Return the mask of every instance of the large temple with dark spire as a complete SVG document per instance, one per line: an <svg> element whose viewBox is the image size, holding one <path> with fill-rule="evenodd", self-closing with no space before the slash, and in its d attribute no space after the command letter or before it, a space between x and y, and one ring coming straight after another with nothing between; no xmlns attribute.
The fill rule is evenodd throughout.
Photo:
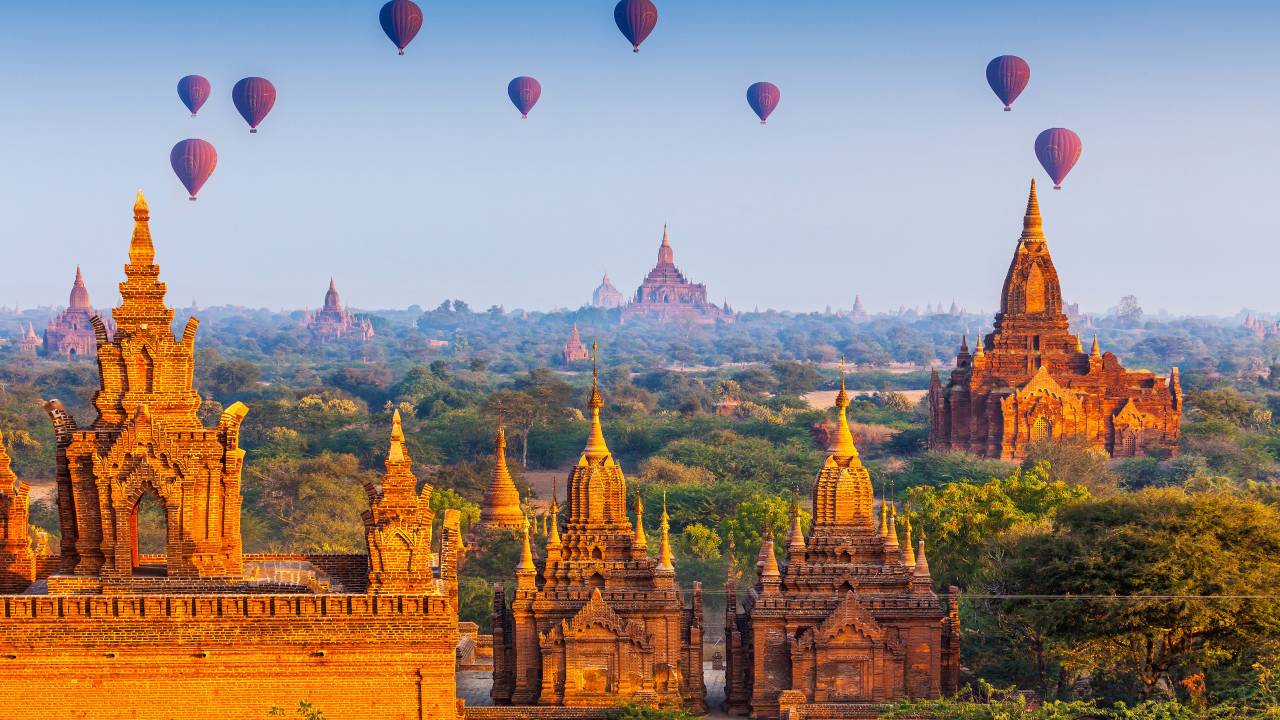
<svg viewBox="0 0 1280 720"><path fill-rule="evenodd" d="M817 476L812 495L813 523L808 536L803 532L798 505L792 505L792 523L781 566L775 554L775 540L766 532L756 564L756 580L738 608L736 577L726 583L726 625L725 712L757 718L795 717L786 713L814 704L848 706L820 717L860 717L869 704L905 698L935 698L958 690L960 634L957 591L954 587L945 605L934 591L923 540L913 549L909 517L904 542L899 541L896 512L891 503L881 502L877 528L874 494L868 471L861 462L847 418L848 397L843 380L836 401L838 425L826 459Z"/></svg>
<svg viewBox="0 0 1280 720"><path fill-rule="evenodd" d="M711 324L717 322L733 322L734 316L728 305L718 306L708 301L705 284L690 282L674 264L674 254L665 225L656 263L647 275L630 302L624 305L621 318L623 322L644 318L653 319L662 322L678 322L698 324Z"/></svg>
<svg viewBox="0 0 1280 720"><path fill-rule="evenodd" d="M500 584L495 590L493 616L494 663L492 697L497 705L609 707L628 701L683 707L698 714L706 711L702 658L702 600L700 584L694 583L688 607L677 585L665 506L661 517L658 557L650 558L643 520L643 506L637 498L635 525L628 518L626 480L603 437L600 415L604 402L594 378L590 397L591 427L586 447L568 477L563 535L560 530L559 508L553 503L544 556L535 562L526 525L521 559L516 569L516 589L510 602Z"/></svg>
<svg viewBox="0 0 1280 720"><path fill-rule="evenodd" d="M992 333L977 338L973 352L963 341L948 381L944 384L934 370L928 395L931 412L930 449L967 451L987 457L1014 460L1025 457L1029 445L1039 440L1078 436L1114 457L1142 456L1150 450L1176 453L1183 400L1177 367L1165 379L1145 370L1127 371L1112 352L1102 352L1096 335L1088 352L1077 335L1071 334L1057 274L1050 256L1033 179L1021 234L1004 283Z"/></svg>
<svg viewBox="0 0 1280 720"><path fill-rule="evenodd" d="M94 327L91 321L97 314L93 308L79 267L78 265L70 294L68 307L50 322L44 333L43 348L45 356L80 357L84 356L93 357L97 343ZM105 326L109 336L115 327L107 320Z"/></svg>
<svg viewBox="0 0 1280 720"><path fill-rule="evenodd" d="M323 307L319 310L306 316L305 321L314 339L319 342L345 340L366 341L373 338L374 330L369 320L352 314L343 306L332 277L326 292Z"/></svg>

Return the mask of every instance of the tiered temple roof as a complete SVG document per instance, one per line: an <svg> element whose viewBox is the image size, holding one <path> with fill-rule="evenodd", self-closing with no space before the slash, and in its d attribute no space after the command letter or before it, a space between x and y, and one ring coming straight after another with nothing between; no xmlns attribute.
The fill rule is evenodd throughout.
<svg viewBox="0 0 1280 720"><path fill-rule="evenodd" d="M479 527L502 528L516 530L524 528L526 524L526 517L522 508L519 494L507 465L505 428L499 426L495 442L495 464L490 483L486 489L482 503Z"/></svg>
<svg viewBox="0 0 1280 720"><path fill-rule="evenodd" d="M849 399L843 380L836 400L838 427L814 486L812 530L805 536L798 506L793 506L792 523L781 567L776 559L774 538L766 532L756 565L758 578L738 611L736 580L729 578L726 617L726 712L758 718L776 718L785 707L815 703L870 703L905 697L936 697L957 688L959 663L959 625L933 592L922 540L918 554L912 551L909 523L905 543L900 545L895 511L890 501L881 501L878 527L871 478L860 460L847 419Z"/></svg>
<svg viewBox="0 0 1280 720"><path fill-rule="evenodd" d="M649 318L664 322L683 322L699 324L710 324L717 321L732 322L734 317L727 305L721 307L708 302L706 285L688 281L675 264L673 249L670 243L668 230L665 225L659 250L657 263L645 278L632 300L623 309L622 320Z"/></svg>
<svg viewBox="0 0 1280 720"><path fill-rule="evenodd" d="M305 321L314 338L319 342L342 340L367 341L375 335L372 325L368 319L356 316L344 308L332 276L322 308L306 317Z"/></svg>
<svg viewBox="0 0 1280 720"><path fill-rule="evenodd" d="M566 363L572 363L585 361L589 359L588 349L582 341L577 324L574 323L569 341L563 346L562 353L563 358Z"/></svg>
<svg viewBox="0 0 1280 720"><path fill-rule="evenodd" d="M1099 353L1096 336L1090 352L1085 352L1080 337L1070 332L1058 275L1050 256L1033 179L1024 217L1023 228L1001 292L1000 308L992 332L978 339L972 354L966 341L961 343L955 366L945 386L934 371L929 394L931 412L930 447L939 450L963 450L989 457L1016 459L1025 457L1029 444L1042 439L1081 435L1093 446L1114 456L1139 456L1150 450L1176 453L1182 400L1177 367L1166 380L1144 370L1127 371L1113 353Z"/></svg>
<svg viewBox="0 0 1280 720"><path fill-rule="evenodd" d="M604 438L599 414L604 404L594 373L590 398L591 426L585 449L568 477L565 524L561 534L558 506L553 506L544 559L534 561L526 526L522 556L516 570L516 591L509 607L503 592L495 592L494 623L494 701L499 704L609 707L628 699L683 705L694 712L705 712L705 688L702 678L702 637L701 588L695 583L691 606L685 608L676 581L664 507L659 558L650 558L643 523L643 505L637 502L637 524L628 520L626 481Z"/></svg>
<svg viewBox="0 0 1280 720"><path fill-rule="evenodd" d="M77 266L67 308L51 321L45 331L43 343L45 356L59 355L71 357L93 356L97 342L92 320L97 314L91 304L89 295L79 266ZM106 326L109 336L113 329L112 324L108 322Z"/></svg>

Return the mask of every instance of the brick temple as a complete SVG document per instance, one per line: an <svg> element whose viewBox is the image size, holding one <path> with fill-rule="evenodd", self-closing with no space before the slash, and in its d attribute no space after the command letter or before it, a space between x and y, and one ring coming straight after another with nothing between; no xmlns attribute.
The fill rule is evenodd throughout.
<svg viewBox="0 0 1280 720"><path fill-rule="evenodd" d="M0 644L7 679L0 691L0 716L37 720L94 719L201 720L266 717L273 706L290 709L307 699L334 720L456 718L457 554L461 543L458 512L446 511L438 543L433 542L429 484L418 492L398 415L394 417L382 482L368 487L367 554L244 554L240 535L242 450L238 434L248 408L234 402L211 429L196 416L202 400L192 385L197 319L190 318L177 336L154 256L147 205L139 192L120 305L112 311L118 330L110 340L103 319L92 315L101 384L93 403L98 417L83 427L55 400L46 403L56 436L56 489L61 538L58 555L35 555L28 532L28 486L15 477L0 443L0 593ZM142 555L138 545L139 503L150 495L164 508L166 541L162 554Z"/></svg>
<svg viewBox="0 0 1280 720"><path fill-rule="evenodd" d="M605 273L602 280L601 284L593 291L591 303L592 307L609 309L622 307L625 303L625 298L621 292L612 284L607 273Z"/></svg>
<svg viewBox="0 0 1280 720"><path fill-rule="evenodd" d="M985 457L1015 460L1025 457L1029 444L1043 439L1081 436L1092 446L1115 457L1141 456L1149 451L1176 452L1183 399L1177 367L1166 380L1146 370L1128 371L1112 352L1102 353L1095 335L1090 351L1085 351L1079 336L1071 334L1057 274L1049 254L1033 179L1020 238L1004 283L992 333L978 338L973 352L962 342L955 365L945 386L934 370L928 397L931 411L930 449L969 451Z"/></svg>
<svg viewBox="0 0 1280 720"><path fill-rule="evenodd" d="M847 419L848 396L843 381L836 399L838 423L831 448L813 488L813 526L807 538L802 531L798 506L793 506L791 531L785 549L785 562L779 566L772 537L766 533L757 562L757 579L738 609L736 580L731 576L726 585L726 629L725 712L757 718L778 718L793 709L806 718L805 705L824 704L823 717L863 717L868 704L904 698L936 698L958 690L960 634L957 591L954 587L945 605L933 591L923 540L914 551L908 518L905 541L900 546L895 511L882 501L877 528L873 491L868 471L861 463Z"/></svg>
<svg viewBox="0 0 1280 720"><path fill-rule="evenodd" d="M690 282L676 266L667 228L665 225L659 250L657 263L645 278L630 302L624 306L621 317L623 322L644 318L665 322L680 322L698 324L712 324L718 321L733 322L734 316L727 304L723 307L708 302L705 284Z"/></svg>
<svg viewBox="0 0 1280 720"><path fill-rule="evenodd" d="M27 322L18 342L19 353L28 356L36 356L42 345L42 341L35 332L32 324Z"/></svg>
<svg viewBox="0 0 1280 720"><path fill-rule="evenodd" d="M78 265L70 294L68 307L58 314L55 320L51 320L44 333L43 346L45 356L60 356L73 358L83 356L92 357L97 345L97 339L91 319L97 315L92 306L79 266ZM113 328L108 322L106 329L109 335Z"/></svg>
<svg viewBox="0 0 1280 720"><path fill-rule="evenodd" d="M358 317L350 312L343 306L332 277L321 310L310 313L303 319L316 342L326 342L346 340L366 341L374 338L374 330L370 321L366 318Z"/></svg>
<svg viewBox="0 0 1280 720"><path fill-rule="evenodd" d="M627 516L626 481L603 436L599 414L604 402L594 378L590 398L591 428L585 450L568 477L564 533L560 533L559 507L552 505L544 558L535 563L526 526L522 556L516 570L516 589L510 602L501 586L495 589L493 623L494 672L491 696L496 704L522 706L610 707L627 700L683 707L698 714L707 712L702 669L702 588L695 582L687 608L677 585L666 511L662 513L658 558L650 558L643 523L643 507L637 499L635 526Z"/></svg>
<svg viewBox="0 0 1280 720"><path fill-rule="evenodd" d="M562 348L562 357L564 362L568 364L587 361L589 357L588 349L582 341L578 327L574 322L569 340Z"/></svg>

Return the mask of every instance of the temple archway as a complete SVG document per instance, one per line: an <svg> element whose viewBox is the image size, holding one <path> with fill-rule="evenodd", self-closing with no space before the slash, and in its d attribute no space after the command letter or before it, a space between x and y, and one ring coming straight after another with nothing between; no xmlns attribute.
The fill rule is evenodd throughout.
<svg viewBox="0 0 1280 720"><path fill-rule="evenodd" d="M148 485L133 507L130 518L131 566L135 575L154 576L167 576L168 524L166 506L153 487ZM157 562L156 557L162 558Z"/></svg>

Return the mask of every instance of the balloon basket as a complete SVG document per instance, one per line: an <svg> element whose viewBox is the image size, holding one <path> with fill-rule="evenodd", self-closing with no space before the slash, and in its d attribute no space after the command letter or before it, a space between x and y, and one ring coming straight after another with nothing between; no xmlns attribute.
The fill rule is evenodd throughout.
<svg viewBox="0 0 1280 720"><path fill-rule="evenodd" d="M761 120L760 123L762 125L766 125L767 123L767 121L765 120Z"/></svg>
<svg viewBox="0 0 1280 720"><path fill-rule="evenodd" d="M1061 190L1063 186L1059 185L1054 185L1053 189L1056 190Z"/></svg>
<svg viewBox="0 0 1280 720"><path fill-rule="evenodd" d="M1011 107L1009 106L1005 106L1004 109L1005 112L1011 112Z"/></svg>
<svg viewBox="0 0 1280 720"><path fill-rule="evenodd" d="M527 114L522 114L522 120L527 120L528 117Z"/></svg>
<svg viewBox="0 0 1280 720"><path fill-rule="evenodd" d="M196 118L197 117L197 113L194 112L190 114L192 118Z"/></svg>
<svg viewBox="0 0 1280 720"><path fill-rule="evenodd" d="M398 55L402 56L405 54L403 49L400 49L398 53Z"/></svg>
<svg viewBox="0 0 1280 720"><path fill-rule="evenodd" d="M637 53L640 51L638 47L639 46L633 46L633 53Z"/></svg>
<svg viewBox="0 0 1280 720"><path fill-rule="evenodd" d="M191 196L189 196L189 201L194 202L198 199L193 195Z"/></svg>
<svg viewBox="0 0 1280 720"><path fill-rule="evenodd" d="M258 132L256 128L251 128L249 132L251 133L249 134L255 134Z"/></svg>

